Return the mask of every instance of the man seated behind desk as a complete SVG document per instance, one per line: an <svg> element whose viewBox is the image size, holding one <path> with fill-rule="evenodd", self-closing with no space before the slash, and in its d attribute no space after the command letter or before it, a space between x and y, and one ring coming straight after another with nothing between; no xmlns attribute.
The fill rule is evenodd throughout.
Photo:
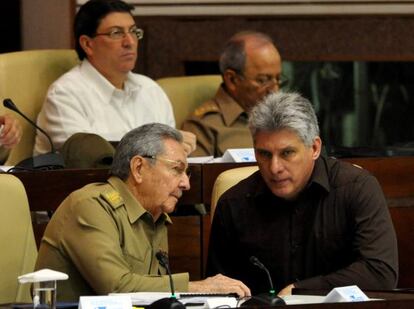
<svg viewBox="0 0 414 309"><path fill-rule="evenodd" d="M376 178L365 170L346 162L320 156L321 143L316 115L309 101L297 94L280 92L267 97L251 111L249 124L254 143L254 148L259 170L224 193L219 200L212 225L206 275L219 273L241 280L250 288L253 294L269 291L269 284L265 272L249 262L250 256L256 256L269 270L279 295L290 294L292 287L329 290L337 286L357 285L363 289L391 289L396 287L398 272L397 243L395 233L382 190Z"/></svg>
<svg viewBox="0 0 414 309"><path fill-rule="evenodd" d="M191 156L222 156L228 148L252 148L252 142L247 123L247 114L252 107L269 92L278 90L281 82L281 59L279 53L270 37L262 33L249 31L244 31L236 34L227 42L220 57L220 69L223 81L214 98L202 104L183 124L182 129L195 133L197 140L197 147Z"/></svg>
<svg viewBox="0 0 414 309"><path fill-rule="evenodd" d="M38 117L37 124L48 132L57 149L61 149L65 142L77 132L97 134L98 142L102 142L104 150L108 144L104 141L119 141L122 136L130 130L143 124L153 122L163 123L175 127L175 122L172 107L170 102L163 90L152 80L145 76L130 71L136 66L138 41L143 38L143 31L138 28L131 13L134 7L120 0L90 0L82 6L75 17L74 30L76 49L79 58L82 62L53 83L49 89L44 103ZM85 136L76 134L76 143L72 142L62 150L65 157L71 157L73 151L79 151L79 144L85 148L86 156L90 156L89 151L96 151L90 147L91 143L90 139L86 138L87 145L83 145ZM50 148L47 138L41 133L36 136L34 154L49 152ZM188 132L183 132L187 153L195 149L195 136ZM105 140L98 140L101 136ZM81 158L82 153L76 155Z"/></svg>
<svg viewBox="0 0 414 309"><path fill-rule="evenodd" d="M5 162L7 158L10 149L19 143L21 139L22 135L22 130L20 125L15 118L8 114L3 114L5 115L0 115L0 164Z"/></svg>
<svg viewBox="0 0 414 309"><path fill-rule="evenodd" d="M172 222L167 214L172 212L183 191L189 189L189 179L186 172L188 166L180 132L164 124L147 124L133 130L124 136L117 147L110 173L110 177L107 182L90 184L72 193L65 199L51 218L41 242L35 269L49 268L69 274L69 280L59 282L58 299L62 301L77 301L80 295L107 294L113 292L170 291L169 280L155 256L158 251L168 251L167 228ZM250 291L242 282L220 275L209 278L202 281L190 282L187 273L173 274L174 285L178 292L235 292L242 296L250 295Z"/></svg>

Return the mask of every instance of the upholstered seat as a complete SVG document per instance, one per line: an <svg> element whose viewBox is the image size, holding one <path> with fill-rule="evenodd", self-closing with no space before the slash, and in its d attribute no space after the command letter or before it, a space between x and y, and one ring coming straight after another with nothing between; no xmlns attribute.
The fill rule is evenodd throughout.
<svg viewBox="0 0 414 309"><path fill-rule="evenodd" d="M156 80L158 84L163 88L170 100L173 107L177 128L181 128L183 122L201 103L214 97L222 80L220 75L202 75L198 76L169 77Z"/></svg>
<svg viewBox="0 0 414 309"><path fill-rule="evenodd" d="M74 50L32 50L30 51L24 51L0 54L0 113L8 112L13 114L13 112L5 109L2 103L5 98L10 98L25 115L35 122L44 100L49 85L60 76L78 63L78 59ZM6 163L8 165L14 165L22 160L32 156L35 137L35 129L25 120L16 114L23 129L23 136L19 145L13 148Z"/></svg>
<svg viewBox="0 0 414 309"><path fill-rule="evenodd" d="M242 180L246 178L258 170L258 166L246 166L248 167L243 167L230 169L225 171L220 174L215 181L212 192L210 213L211 217L211 221L213 218L215 209L218 201L221 195L230 188L235 185Z"/></svg>
<svg viewBox="0 0 414 309"><path fill-rule="evenodd" d="M18 285L17 276L33 271L35 265L37 254L37 250L31 220L28 201L25 189L21 181L16 177L10 174L0 174L0 195L1 199L0 208L0 242L2 245L2 252L0 256L0 303L25 302L31 302L30 289L30 284Z"/></svg>

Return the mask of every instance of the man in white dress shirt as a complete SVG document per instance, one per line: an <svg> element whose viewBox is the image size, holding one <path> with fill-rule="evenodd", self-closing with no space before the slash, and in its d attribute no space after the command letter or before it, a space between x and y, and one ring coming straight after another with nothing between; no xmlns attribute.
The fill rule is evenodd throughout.
<svg viewBox="0 0 414 309"><path fill-rule="evenodd" d="M163 90L152 80L145 76L131 72L136 65L138 41L143 38L143 31L138 28L131 13L134 7L120 0L90 0L81 7L75 18L75 23L74 27L77 53L82 62L52 84L48 91L46 99L37 121L38 125L43 128L49 133L56 148L62 149L65 156L76 150L76 156L89 156L90 138L86 139L81 135L75 133L83 133L90 137L96 138L93 149L95 155L98 151L95 145L108 143L105 141L119 141L124 134L134 128L146 123L157 122L175 127L175 121L171 104ZM34 154L49 152L50 146L45 136L37 134ZM183 132L187 154L195 149L195 136L188 132ZM63 147L67 140L74 137L75 141L71 140L70 147ZM85 146L85 140L89 141Z"/></svg>

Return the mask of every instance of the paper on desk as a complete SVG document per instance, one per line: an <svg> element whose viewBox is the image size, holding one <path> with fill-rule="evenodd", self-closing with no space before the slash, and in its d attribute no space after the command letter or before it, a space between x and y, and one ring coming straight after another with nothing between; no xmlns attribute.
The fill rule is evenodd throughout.
<svg viewBox="0 0 414 309"><path fill-rule="evenodd" d="M111 293L108 295L127 295L131 297L132 304L135 305L141 305L143 306L151 304L153 302L162 298L168 297L172 296L170 292L133 292L131 293Z"/></svg>
<svg viewBox="0 0 414 309"><path fill-rule="evenodd" d="M234 297L209 297L202 293L198 297L197 293L191 293L192 297L180 298L180 294L187 294L185 293L176 293L177 299L184 304L192 303L193 304L197 303L204 304L199 307L210 308L215 308L221 306L235 308L237 304L237 299ZM145 306L150 304L162 298L170 297L172 293L166 292L135 292L131 293L112 293L109 295L130 295L131 299L133 305ZM195 308L192 305L191 308Z"/></svg>
<svg viewBox="0 0 414 309"><path fill-rule="evenodd" d="M10 169L14 167L15 166L0 165L0 172L6 172Z"/></svg>
<svg viewBox="0 0 414 309"><path fill-rule="evenodd" d="M286 296L282 296L283 300L285 301L287 305L306 304L312 304L323 303L325 300L325 296L309 295L284 295Z"/></svg>
<svg viewBox="0 0 414 309"><path fill-rule="evenodd" d="M235 148L226 150L223 156L215 158L212 156L193 157L187 158L188 163L222 163L235 162L239 163L246 162L256 162L255 156L253 148Z"/></svg>
<svg viewBox="0 0 414 309"><path fill-rule="evenodd" d="M202 156L198 157L188 157L187 160L188 163L209 163L213 161L214 157L212 156Z"/></svg>

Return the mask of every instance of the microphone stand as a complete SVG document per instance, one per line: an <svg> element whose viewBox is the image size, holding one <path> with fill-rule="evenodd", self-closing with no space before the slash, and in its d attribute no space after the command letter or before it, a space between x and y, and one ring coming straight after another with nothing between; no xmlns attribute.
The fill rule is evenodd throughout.
<svg viewBox="0 0 414 309"><path fill-rule="evenodd" d="M19 110L12 100L8 98L3 100L3 106L17 113L21 116L27 121L34 127L47 137L48 140L51 147L51 152L28 158L18 163L13 169L42 169L46 170L55 169L60 169L64 168L64 162L63 158L60 154L56 153L53 143L49 135L41 128L35 124L35 123Z"/></svg>
<svg viewBox="0 0 414 309"><path fill-rule="evenodd" d="M285 301L277 295L274 289L272 279L268 270L255 256L250 256L250 262L254 265L265 271L267 275L269 281L270 287L269 293L263 293L256 295L252 296L252 297L241 304L242 307L253 306L277 306L286 305Z"/></svg>
<svg viewBox="0 0 414 309"><path fill-rule="evenodd" d="M170 297L162 298L152 303L147 307L150 309L185 309L185 305L179 301L177 300L174 289L174 285L169 265L167 253L162 251L160 251L156 253L156 257L159 262L161 266L165 268L169 277L170 287L171 291L171 295Z"/></svg>

